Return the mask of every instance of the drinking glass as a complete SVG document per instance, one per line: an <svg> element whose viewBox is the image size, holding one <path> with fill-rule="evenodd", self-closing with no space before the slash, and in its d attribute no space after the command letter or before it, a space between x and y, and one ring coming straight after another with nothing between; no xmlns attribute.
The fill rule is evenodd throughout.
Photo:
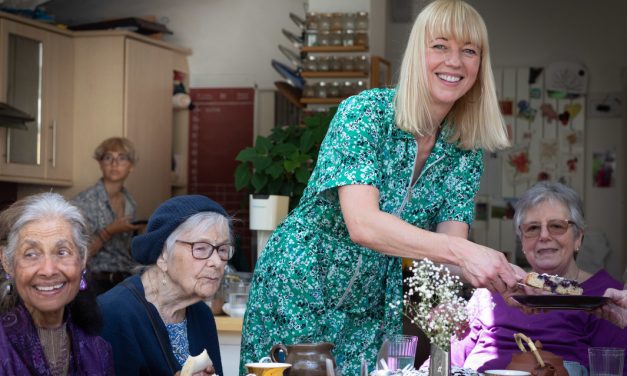
<svg viewBox="0 0 627 376"><path fill-rule="evenodd" d="M623 375L624 357L624 349L620 348L598 347L591 347L588 351L589 356L590 374L592 376L608 376L613 375L618 376Z"/></svg>
<svg viewBox="0 0 627 376"><path fill-rule="evenodd" d="M393 371L400 370L409 365L409 366L413 367L414 363L418 338L416 336L406 335L387 335L378 353L376 368L378 370L383 370L387 369Z"/></svg>

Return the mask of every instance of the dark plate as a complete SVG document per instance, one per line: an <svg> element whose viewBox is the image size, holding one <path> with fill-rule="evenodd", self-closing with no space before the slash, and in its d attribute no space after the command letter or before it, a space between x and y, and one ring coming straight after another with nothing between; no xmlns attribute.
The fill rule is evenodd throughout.
<svg viewBox="0 0 627 376"><path fill-rule="evenodd" d="M301 68L302 66L302 61L299 55L293 51L286 47L282 45L279 45L278 47L280 51L285 55L295 68Z"/></svg>
<svg viewBox="0 0 627 376"><path fill-rule="evenodd" d="M609 301L609 298L600 296L583 296L561 295L514 295L513 298L522 305L532 308L534 308L568 310L589 310L597 308Z"/></svg>
<svg viewBox="0 0 627 376"><path fill-rule="evenodd" d="M273 59L272 62L272 67L284 78L293 86L301 90L304 88L305 81L300 75L297 70L294 70L283 64Z"/></svg>

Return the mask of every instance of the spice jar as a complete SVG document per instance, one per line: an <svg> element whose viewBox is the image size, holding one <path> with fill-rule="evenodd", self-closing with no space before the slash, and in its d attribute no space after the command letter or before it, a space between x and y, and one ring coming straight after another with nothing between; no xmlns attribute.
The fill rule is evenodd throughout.
<svg viewBox="0 0 627 376"><path fill-rule="evenodd" d="M366 89L367 87L365 82L361 80L360 80L355 83L355 93L359 93Z"/></svg>
<svg viewBox="0 0 627 376"><path fill-rule="evenodd" d="M340 83L336 81L334 81L330 86L328 90L328 97L335 98L341 97L340 96Z"/></svg>
<svg viewBox="0 0 627 376"><path fill-rule="evenodd" d="M320 82L319 82L316 88L316 97L319 98L327 98L328 94L327 89L326 82L322 81Z"/></svg>
<svg viewBox="0 0 627 376"><path fill-rule="evenodd" d="M343 34L341 30L334 30L336 31L331 31L330 40L330 45L333 46L341 46L343 42Z"/></svg>
<svg viewBox="0 0 627 376"><path fill-rule="evenodd" d="M318 45L321 46L329 46L330 44L330 33L327 29L327 31L320 31L318 37Z"/></svg>
<svg viewBox="0 0 627 376"><path fill-rule="evenodd" d="M368 12L366 12L362 11L357 13L355 21L355 29L358 31L367 31L369 27L369 25Z"/></svg>
<svg viewBox="0 0 627 376"><path fill-rule="evenodd" d="M332 56L330 57L329 66L329 70L332 71L341 71L343 66L341 57L336 56Z"/></svg>
<svg viewBox="0 0 627 376"><path fill-rule="evenodd" d="M313 55L308 55L305 61L304 62L303 67L304 71L317 71L318 69L317 57Z"/></svg>
<svg viewBox="0 0 627 376"><path fill-rule="evenodd" d="M354 44L354 36L355 38L354 31L352 30L345 30L342 37L342 45L345 46L353 46Z"/></svg>
<svg viewBox="0 0 627 376"><path fill-rule="evenodd" d="M306 29L309 30L318 30L319 28L319 16L317 13L313 12L308 12L306 15Z"/></svg>
<svg viewBox="0 0 627 376"><path fill-rule="evenodd" d="M367 73L369 72L369 65L368 56L364 55L359 56L355 57L355 70Z"/></svg>
<svg viewBox="0 0 627 376"><path fill-rule="evenodd" d="M319 33L318 30L307 30L305 33L305 45L310 47L319 45L318 44L318 37Z"/></svg>
<svg viewBox="0 0 627 376"><path fill-rule="evenodd" d="M345 31L348 30L354 30L356 27L355 23L356 19L356 13L345 13L343 17L343 28Z"/></svg>
<svg viewBox="0 0 627 376"><path fill-rule="evenodd" d="M342 58L342 70L345 71L354 71L355 69L355 62L354 57L350 56L349 56Z"/></svg>
<svg viewBox="0 0 627 376"><path fill-rule="evenodd" d="M340 30L340 32L343 28L343 23L344 13L332 13L330 25L330 30L334 31L336 30Z"/></svg>
<svg viewBox="0 0 627 376"><path fill-rule="evenodd" d="M331 29L332 15L331 13L320 13L319 18L318 27L320 31L328 31Z"/></svg>
<svg viewBox="0 0 627 376"><path fill-rule="evenodd" d="M346 97L351 96L354 92L353 83L350 81L345 81L340 87L340 96L342 97Z"/></svg>
<svg viewBox="0 0 627 376"><path fill-rule="evenodd" d="M367 47L368 45L368 32L359 31L355 33L354 44L358 46L362 46Z"/></svg>
<svg viewBox="0 0 627 376"><path fill-rule="evenodd" d="M317 59L317 70L323 72L329 71L330 69L330 61L329 56L319 56Z"/></svg>
<svg viewBox="0 0 627 376"><path fill-rule="evenodd" d="M304 86L302 94L303 97L308 98L312 98L316 96L316 87L314 84L306 83Z"/></svg>

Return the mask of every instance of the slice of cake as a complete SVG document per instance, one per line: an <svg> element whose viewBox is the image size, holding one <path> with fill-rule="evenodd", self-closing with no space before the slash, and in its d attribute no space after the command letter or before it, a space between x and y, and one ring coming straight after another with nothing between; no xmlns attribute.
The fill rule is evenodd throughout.
<svg viewBox="0 0 627 376"><path fill-rule="evenodd" d="M524 282L526 285L542 289L554 293L565 295L582 295L583 290L577 281L568 279L555 275L543 274L539 274L535 272L529 272L526 277Z"/></svg>

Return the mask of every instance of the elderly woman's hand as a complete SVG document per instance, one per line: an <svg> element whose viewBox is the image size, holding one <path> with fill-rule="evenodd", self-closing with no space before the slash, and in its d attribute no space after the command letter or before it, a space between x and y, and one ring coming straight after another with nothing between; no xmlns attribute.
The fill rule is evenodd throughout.
<svg viewBox="0 0 627 376"><path fill-rule="evenodd" d="M215 370L212 364L206 368L206 369L199 372L193 374L192 376L210 376L215 375ZM180 376L181 372L182 371L177 371L174 376Z"/></svg>

